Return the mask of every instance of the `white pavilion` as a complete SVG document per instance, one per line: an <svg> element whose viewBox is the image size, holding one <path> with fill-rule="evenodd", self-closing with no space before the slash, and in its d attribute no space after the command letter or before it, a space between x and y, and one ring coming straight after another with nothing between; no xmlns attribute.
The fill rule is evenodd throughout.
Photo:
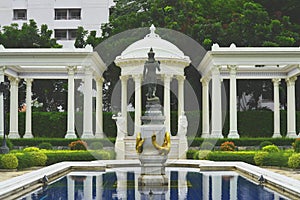
<svg viewBox="0 0 300 200"><path fill-rule="evenodd" d="M296 47L237 47L233 44L229 47L221 47L217 44L213 44L212 51L208 51L197 68L201 74L203 106L202 137L223 138L222 127L222 112L221 83L223 79L230 79L230 127L229 138L240 138L237 126L237 101L236 97L237 79L268 79L273 81L274 87L274 132L273 137L281 137L280 130L279 84L282 79L287 82L287 124L286 137L293 138L299 137L296 128L296 121L295 82L300 73L300 48ZM33 81L37 79L68 79L68 104L67 131L64 138L76 138L75 129L74 79L82 79L84 83L83 122L82 138L104 138L102 111L102 102L103 72L108 68L99 55L89 46L83 49L6 49L0 45L0 81L4 82L4 76L8 76L10 83L10 115L9 138L19 138L18 123L18 83L21 78L27 82L26 105L26 129L24 138L35 137L32 132L31 111L31 86ZM130 159L136 156L134 145L136 134L140 131L142 107L141 94L143 67L148 51L152 47L155 53L155 59L161 61L161 70L158 74L159 79L163 81L164 91L164 100L163 105L166 130L170 132L170 83L173 79L178 82L178 116L179 126L177 135L172 136L172 145L170 157L175 158L181 157L180 152L184 152L188 148L186 134L188 123L185 116L184 87L184 70L191 62L190 58L182 51L172 43L161 38L155 31L155 27L151 26L150 33L140 40L128 46L115 60L116 65L121 68L121 110L118 120L124 124L117 134L116 147L122 152L117 157L123 159ZM127 128L127 88L129 79L133 79L135 86L135 110L134 133L128 133ZM96 103L96 131L93 132L92 116L93 106L93 95L92 84L94 80L97 86ZM0 136L3 136L4 122L3 95L0 95ZM209 86L211 82L211 111L209 108ZM259 65L265 67L255 67ZM211 112L211 120L209 117Z"/></svg>

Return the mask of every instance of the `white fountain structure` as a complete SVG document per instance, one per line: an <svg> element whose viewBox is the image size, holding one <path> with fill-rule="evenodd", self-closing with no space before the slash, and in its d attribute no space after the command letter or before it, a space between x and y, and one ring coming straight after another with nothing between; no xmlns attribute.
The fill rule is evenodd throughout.
<svg viewBox="0 0 300 200"><path fill-rule="evenodd" d="M115 147L117 155L117 159L138 159L138 155L135 148L136 142L136 138L139 133L150 131L152 136L154 130L144 125L142 117L142 90L141 88L144 83L143 76L144 65L148 57L148 51L152 48L155 54L155 60L160 61L160 71L156 71L157 75L157 79L163 82L164 101L160 102L164 120L157 123L156 126L161 126L162 135L157 135L157 141L160 146L164 139L164 135L166 132L170 133L171 144L170 152L167 156L168 159L174 159L185 158L185 153L188 148L187 137L187 121L184 110L184 80L185 82L184 70L191 62L189 57L184 55L184 54L180 49L170 42L161 38L158 34L155 33L156 29L153 24L150 28L150 33L148 34L142 39L135 42L126 48L115 60L115 64L121 68L121 74L120 78L121 82L121 111L117 117L115 117L118 129ZM171 96L170 85L174 78L178 83L178 131L177 135L171 134L171 110L170 106L171 102ZM128 89L128 82L131 78L134 82L135 101L134 110L135 108L134 129L133 133L129 133L127 125ZM144 153L148 151L148 141L145 140L144 148ZM158 132L156 128L154 132Z"/></svg>

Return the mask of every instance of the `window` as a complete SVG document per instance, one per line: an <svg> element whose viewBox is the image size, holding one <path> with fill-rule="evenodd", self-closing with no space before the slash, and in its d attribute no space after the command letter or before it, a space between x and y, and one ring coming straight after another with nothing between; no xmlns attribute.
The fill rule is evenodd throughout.
<svg viewBox="0 0 300 200"><path fill-rule="evenodd" d="M81 18L81 9L55 9L55 20L80 20Z"/></svg>
<svg viewBox="0 0 300 200"><path fill-rule="evenodd" d="M67 18L67 9L55 9L55 20L66 20Z"/></svg>
<svg viewBox="0 0 300 200"><path fill-rule="evenodd" d="M75 40L76 38L77 29L56 29L55 31L54 29L55 37L58 40Z"/></svg>
<svg viewBox="0 0 300 200"><path fill-rule="evenodd" d="M14 9L13 12L13 20L27 20L27 10L25 9Z"/></svg>
<svg viewBox="0 0 300 200"><path fill-rule="evenodd" d="M54 34L56 39L59 40L67 40L67 30L63 29L56 29L55 31L54 29Z"/></svg>
<svg viewBox="0 0 300 200"><path fill-rule="evenodd" d="M69 15L68 19L72 19L70 20L74 19L78 20L81 19L81 9L70 9L69 11Z"/></svg>
<svg viewBox="0 0 300 200"><path fill-rule="evenodd" d="M69 35L68 39L71 40L75 40L76 39L77 29L70 29L72 30L68 30L68 37Z"/></svg>

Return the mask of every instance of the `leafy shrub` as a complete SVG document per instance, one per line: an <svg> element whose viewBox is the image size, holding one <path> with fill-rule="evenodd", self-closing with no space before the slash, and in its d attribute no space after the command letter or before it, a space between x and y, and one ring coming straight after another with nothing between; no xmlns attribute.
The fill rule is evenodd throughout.
<svg viewBox="0 0 300 200"><path fill-rule="evenodd" d="M256 165L261 166L265 163L264 162L265 157L270 153L268 152L257 152L254 157L254 161Z"/></svg>
<svg viewBox="0 0 300 200"><path fill-rule="evenodd" d="M273 152L275 153L270 153L265 157L263 162L265 163L262 163L266 166L273 166L284 167L288 167L288 161L289 155L287 155L282 152Z"/></svg>
<svg viewBox="0 0 300 200"><path fill-rule="evenodd" d="M17 153L15 154L18 159L19 162L18 169L23 169L33 167L34 165L32 156L28 153L30 152L27 152L23 153Z"/></svg>
<svg viewBox="0 0 300 200"><path fill-rule="evenodd" d="M227 142L222 143L220 149L222 151L234 151L235 149L236 148L234 143L230 141L225 141Z"/></svg>
<svg viewBox="0 0 300 200"><path fill-rule="evenodd" d="M27 147L22 150L25 152L38 152L41 150L37 147Z"/></svg>
<svg viewBox="0 0 300 200"><path fill-rule="evenodd" d="M293 144L292 145L294 149L294 150L296 153L300 153L300 138L297 138Z"/></svg>
<svg viewBox="0 0 300 200"><path fill-rule="evenodd" d="M6 154L2 156L1 161L1 166L5 169L16 169L18 166L18 161L17 157L13 154Z"/></svg>
<svg viewBox="0 0 300 200"><path fill-rule="evenodd" d="M205 160L207 160L208 156L208 154L212 151L206 150L202 150L198 151L195 155L194 159Z"/></svg>
<svg viewBox="0 0 300 200"><path fill-rule="evenodd" d="M87 150L87 143L81 140L77 140L77 141L72 142L68 145L71 150Z"/></svg>
<svg viewBox="0 0 300 200"><path fill-rule="evenodd" d="M254 159L253 159L256 152L254 151L212 151L207 155L207 159L213 161L242 161L251 164L255 164Z"/></svg>
<svg viewBox="0 0 300 200"><path fill-rule="evenodd" d="M213 150L214 146L212 143L208 142L203 142L200 147L201 150Z"/></svg>
<svg viewBox="0 0 300 200"><path fill-rule="evenodd" d="M263 146L262 150L270 153L279 152L280 151L278 147L275 145L268 145L264 147Z"/></svg>
<svg viewBox="0 0 300 200"><path fill-rule="evenodd" d="M186 158L189 159L194 159L194 154L198 152L199 151L195 149L191 149L187 151L186 154Z"/></svg>
<svg viewBox="0 0 300 200"><path fill-rule="evenodd" d="M38 147L40 149L52 150L53 148L52 144L48 142L43 142L39 144Z"/></svg>
<svg viewBox="0 0 300 200"><path fill-rule="evenodd" d="M45 166L47 160L47 156L42 152L30 152L28 153L31 158L32 164L34 166Z"/></svg>
<svg viewBox="0 0 300 200"><path fill-rule="evenodd" d="M295 169L298 168L300 168L300 153L296 153L296 154L291 155L288 160L288 166Z"/></svg>
<svg viewBox="0 0 300 200"><path fill-rule="evenodd" d="M103 144L100 142L93 142L89 145L89 149L95 150L99 150L103 149Z"/></svg>
<svg viewBox="0 0 300 200"><path fill-rule="evenodd" d="M273 145L273 143L269 141L264 141L262 142L261 142L259 146L260 146L260 150L261 149L266 146L271 145Z"/></svg>

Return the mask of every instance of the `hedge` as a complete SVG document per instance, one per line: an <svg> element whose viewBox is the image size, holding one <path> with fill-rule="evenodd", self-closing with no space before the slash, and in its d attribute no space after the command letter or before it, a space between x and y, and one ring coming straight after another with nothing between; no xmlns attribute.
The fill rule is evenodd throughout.
<svg viewBox="0 0 300 200"><path fill-rule="evenodd" d="M63 146L67 147L72 141L81 140L77 138L75 139L56 138L23 138L21 139L10 139L10 142L15 146L24 146L22 147L30 146L34 146L38 147L40 143L45 143L45 142L49 143L53 146ZM109 138L105 139L84 139L84 141L85 141L89 144L93 142L100 142L102 143L104 147L109 146L113 146L111 145L115 142L115 138Z"/></svg>
<svg viewBox="0 0 300 200"><path fill-rule="evenodd" d="M216 146L220 146L223 142L230 141L235 142L233 143L237 146L259 146L261 142L265 141L269 141L273 144L277 145L278 146L291 146L295 139L291 138L244 138L234 139L228 138L225 138L221 139L217 139L217 141L215 145ZM215 143L215 141L214 139L194 138L188 138L189 142L191 145L189 146L196 147L200 147L200 146L204 140L206 142L212 141L212 143Z"/></svg>
<svg viewBox="0 0 300 200"><path fill-rule="evenodd" d="M232 152L216 151L212 151L207 155L207 159L213 161L242 161L251 164L255 164L254 160L254 156L256 152L254 151L248 151Z"/></svg>
<svg viewBox="0 0 300 200"><path fill-rule="evenodd" d="M262 110L255 110L253 111L248 111L238 112L238 130L241 137L271 137L273 133L273 112ZM67 112L32 112L32 131L35 137L45 137L62 138L65 136L67 129ZM200 137L202 133L202 111L187 111L186 113L189 124L188 129L188 136ZM103 112L103 118L104 124L103 131L107 137L116 137L116 124L112 117L112 112ZM83 116L82 112L76 112L75 116L76 126L76 132L79 137L82 132ZM25 131L25 112L19 112L19 132L22 137ZM171 131L173 134L177 132L177 111L171 111ZM286 111L281 111L281 135L285 137L287 128L286 121ZM128 121L128 130L129 134L133 132L134 120L134 113L129 113L128 117L132 119ZM226 137L229 131L229 120L228 115L228 111L223 127L223 132ZM300 128L300 110L296 114L296 126L297 133ZM95 132L95 113L93 113L93 129ZM5 119L9 120L9 116Z"/></svg>
<svg viewBox="0 0 300 200"><path fill-rule="evenodd" d="M46 151L45 154L46 154L48 158L46 164L47 165L49 165L64 161L91 161L105 159L105 160L114 159L115 157L115 155L113 151L106 151L102 150L98 151L77 151L66 150L62 151Z"/></svg>
<svg viewBox="0 0 300 200"><path fill-rule="evenodd" d="M81 151L61 150L43 150L38 153L44 153L47 157L46 165L49 165L64 161L83 161L104 160L115 159L115 152L113 151L102 150L86 151ZM31 152L23 152L19 151L19 152L10 153L16 156L18 160L18 169L30 168L31 167L36 166L38 165L33 162L34 158L32 156ZM0 160L4 156L0 154ZM0 169L4 167L0 165Z"/></svg>

